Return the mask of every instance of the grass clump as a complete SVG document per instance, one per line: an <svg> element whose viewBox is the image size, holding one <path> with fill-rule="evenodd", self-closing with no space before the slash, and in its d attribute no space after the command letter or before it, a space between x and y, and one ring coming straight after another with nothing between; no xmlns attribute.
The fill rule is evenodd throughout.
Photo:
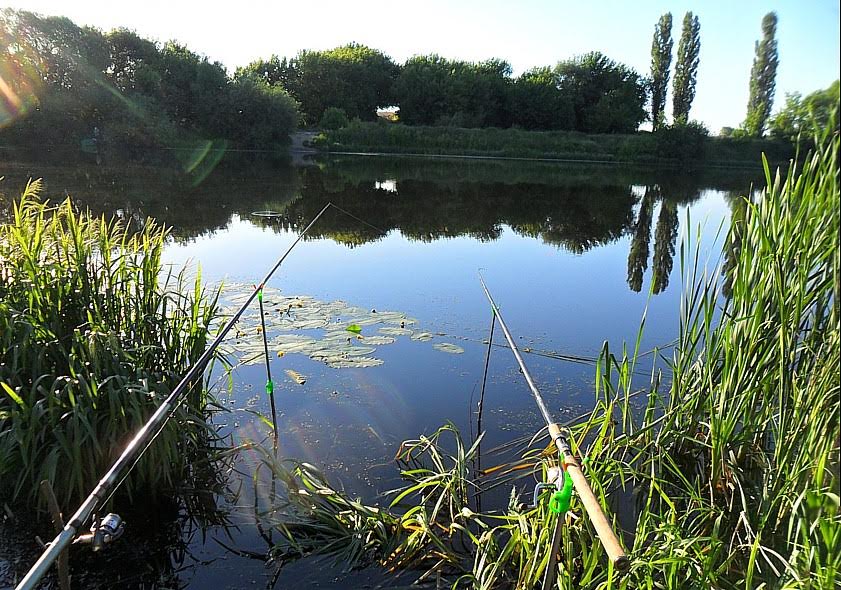
<svg viewBox="0 0 841 590"><path fill-rule="evenodd" d="M621 494L634 499L624 507L631 529L623 532L632 565L623 577L613 573L586 518L566 517L557 588L783 588L836 589L841 567L841 510L838 503L841 390L839 219L839 136L829 131L800 165L773 177L766 164L766 188L755 201L745 200L733 221L725 246L724 276L701 267L700 252L685 242L680 255L685 285L678 342L668 359L673 374L667 388L655 372L643 404L636 402L637 351L614 355L605 345L596 373L597 404L589 418L571 428L574 446L586 451L588 480L603 500ZM543 506L523 510L513 500L506 511L480 514L470 509L469 491L484 486L470 466L475 447L467 450L456 435L456 443L441 446L439 434L406 444L398 458L407 484L388 508L364 505L331 488L323 475L307 464L283 471L293 516L276 525L286 536L278 552L330 552L351 564L378 562L389 567L415 567L450 574L452 586L533 588L547 565L552 517ZM526 461L546 466L553 458L531 455ZM571 513L583 515L574 498Z"/></svg>
<svg viewBox="0 0 841 590"><path fill-rule="evenodd" d="M69 198L57 207L39 199L40 182L30 182L0 230L0 418L0 494L11 500L35 501L40 480L51 480L59 500L65 507L85 496L119 454L123 447L206 348L208 328L216 310L216 295L204 291L199 277L191 285L183 271L175 275L163 271L161 256L168 232L149 219L139 228L77 212ZM195 385L173 418L126 479L124 490L151 492L171 489L187 474L189 457L205 444L209 433L203 416L209 400L201 383Z"/></svg>

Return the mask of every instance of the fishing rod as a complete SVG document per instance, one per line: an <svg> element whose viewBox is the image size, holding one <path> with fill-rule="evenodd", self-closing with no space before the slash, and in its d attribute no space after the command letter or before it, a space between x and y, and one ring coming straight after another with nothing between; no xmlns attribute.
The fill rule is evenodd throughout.
<svg viewBox="0 0 841 590"><path fill-rule="evenodd" d="M617 570L624 571L629 567L630 563L603 510L585 477L559 425L555 422L529 372L509 330L480 273L479 278L480 282L502 331L536 402L539 410L546 424L550 436L561 455L565 466L566 475L570 477L581 501L611 562Z"/></svg>
<svg viewBox="0 0 841 590"><path fill-rule="evenodd" d="M85 524L112 488L116 489L115 485L124 469L130 465L134 465L161 431L174 410L180 402L181 395L193 386L212 356L215 350L265 285L300 241L332 204L328 202L302 231L277 261L243 304L222 329L202 355L193 365L169 395L127 445L122 453L90 494L82 503L66 525L47 547L44 552L17 586L15 590L33 590L62 551L70 545L77 533Z"/></svg>

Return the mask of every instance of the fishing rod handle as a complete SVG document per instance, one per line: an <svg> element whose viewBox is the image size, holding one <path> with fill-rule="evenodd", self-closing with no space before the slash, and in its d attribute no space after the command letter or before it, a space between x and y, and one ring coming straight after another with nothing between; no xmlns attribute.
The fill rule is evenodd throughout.
<svg viewBox="0 0 841 590"><path fill-rule="evenodd" d="M549 434L562 456L566 467L566 473L571 478L576 491L582 503L611 562L618 571L624 571L628 569L630 562L600 504L576 460L565 441L557 424L551 423L549 427Z"/></svg>

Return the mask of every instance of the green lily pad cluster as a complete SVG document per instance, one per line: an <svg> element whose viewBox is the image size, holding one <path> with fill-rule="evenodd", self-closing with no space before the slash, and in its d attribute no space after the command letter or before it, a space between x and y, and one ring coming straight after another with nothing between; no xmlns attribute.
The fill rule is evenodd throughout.
<svg viewBox="0 0 841 590"><path fill-rule="evenodd" d="M377 347L394 343L398 337L405 336L418 341L429 341L436 337L432 333L413 329L418 321L401 312L369 310L340 301L324 302L309 296L286 296L278 289L263 287L266 334L270 355L283 357L287 354L303 354L332 368L366 368L383 364L383 360L374 356ZM259 364L265 362L259 306L253 305L245 311L225 342L228 352L239 358L241 364ZM220 296L221 317L223 321L235 313L253 292L254 287L246 284L225 285ZM444 342L433 345L435 349L453 354L465 352L462 348L453 344Z"/></svg>

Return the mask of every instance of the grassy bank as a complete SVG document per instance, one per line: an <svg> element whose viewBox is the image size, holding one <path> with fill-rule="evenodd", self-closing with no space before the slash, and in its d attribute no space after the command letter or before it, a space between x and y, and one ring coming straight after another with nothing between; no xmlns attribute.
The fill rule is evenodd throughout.
<svg viewBox="0 0 841 590"><path fill-rule="evenodd" d="M340 129L323 131L313 143L321 150L378 153L471 156L517 158L540 158L619 162L690 164L696 166L701 163L712 165L757 167L763 153L773 162L785 162L793 156L791 144L776 141L723 138L716 138L668 132L657 135L645 132L628 135L615 134L601 135L589 135L575 132L543 132L490 128L482 129L412 126L379 122L373 123L356 121Z"/></svg>
<svg viewBox="0 0 841 590"><path fill-rule="evenodd" d="M39 200L40 182L30 184L0 228L0 349L4 350L0 370L0 498L34 503L40 480L51 481L64 507L88 493L117 456L128 436L138 430L187 369L205 349L210 321L215 313L215 296L204 291L198 278L191 284L185 276L163 273L161 258L167 231L149 220L139 228L77 212L69 199L57 207ZM132 472L123 488L129 492L160 492L172 489L188 475L190 462L205 447L209 434L203 417L208 401L201 383L196 385L171 421Z"/></svg>
<svg viewBox="0 0 841 590"><path fill-rule="evenodd" d="M570 433L585 461L588 479L606 506L610 497L629 498L621 508L632 525L622 533L631 557L631 570L622 576L612 571L577 499L564 520L557 588L576 588L836 588L841 568L841 515L838 492L841 393L839 321L839 137L828 134L798 170L791 166L786 176L767 174L767 186L756 202L744 201L724 242L721 265L704 269L700 252L684 242L680 255L685 287L677 344L669 359L672 374L668 387L655 372L649 386L639 391L631 379L643 362L632 347L617 355L605 344L596 373L596 404L591 416L570 426ZM270 465L286 485L286 515L273 523L285 537L275 550L283 559L314 553L331 554L351 565L370 563L437 572L454 587L493 588L499 587L534 588L547 566L549 538L556 519L545 504L523 509L516 494L529 495L531 485L513 491L509 509L494 513L479 513L472 496L500 478L473 470L476 447L466 444L447 426L436 434L403 444L397 460L406 483L388 506L364 505L330 486L327 476L308 465ZM508 473L538 472L558 461L552 450L537 446Z"/></svg>

